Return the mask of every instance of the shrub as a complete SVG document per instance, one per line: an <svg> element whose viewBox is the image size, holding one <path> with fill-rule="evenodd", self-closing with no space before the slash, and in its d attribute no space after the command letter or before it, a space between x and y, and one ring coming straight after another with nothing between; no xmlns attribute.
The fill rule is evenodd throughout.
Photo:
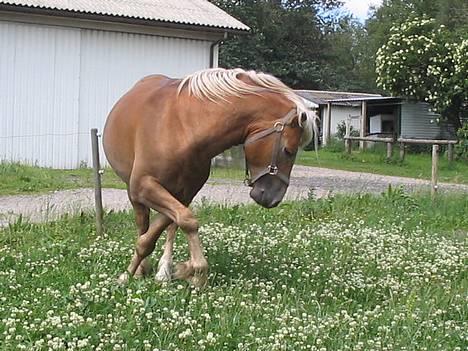
<svg viewBox="0 0 468 351"><path fill-rule="evenodd" d="M465 122L461 128L457 131L457 136L459 140L458 144L456 144L455 149L456 154L458 158L466 160L468 160L468 122Z"/></svg>
<svg viewBox="0 0 468 351"><path fill-rule="evenodd" d="M346 135L346 123L345 121L341 121L337 126L337 131L335 135L335 137L341 140L343 140L345 135ZM353 126L350 126L350 136L359 136L359 131L353 128Z"/></svg>

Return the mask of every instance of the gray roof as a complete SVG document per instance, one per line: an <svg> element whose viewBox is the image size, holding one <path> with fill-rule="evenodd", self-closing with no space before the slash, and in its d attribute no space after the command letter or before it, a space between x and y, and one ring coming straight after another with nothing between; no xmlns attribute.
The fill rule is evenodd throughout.
<svg viewBox="0 0 468 351"><path fill-rule="evenodd" d="M21 8L26 8L38 10L50 10L71 12L76 13L118 17L177 24L201 26L238 31L248 31L249 27L245 25L208 1L206 0L65 0L0 0L0 9L5 5Z"/></svg>
<svg viewBox="0 0 468 351"><path fill-rule="evenodd" d="M398 103L402 101L402 99L397 97L386 97L382 96L378 95L380 96L368 96L356 97L330 100L329 102L333 103L334 104L342 104L351 105L354 103L359 103L363 101L369 102L386 103Z"/></svg>
<svg viewBox="0 0 468 351"><path fill-rule="evenodd" d="M329 102L350 101L351 100L357 101L361 101L365 99L374 98L382 98L382 96L378 94L359 93L351 92L322 91L314 90L296 90L296 93L302 97L315 103L321 105L326 104Z"/></svg>

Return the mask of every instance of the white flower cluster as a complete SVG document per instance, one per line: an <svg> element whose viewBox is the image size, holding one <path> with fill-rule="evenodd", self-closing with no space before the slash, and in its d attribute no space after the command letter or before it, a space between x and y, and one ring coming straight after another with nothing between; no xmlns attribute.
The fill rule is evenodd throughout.
<svg viewBox="0 0 468 351"><path fill-rule="evenodd" d="M453 104L455 97L462 95L461 99L466 101L468 91L466 71L468 59L467 40L455 43L450 42L444 25L437 26L435 19L416 18L392 28L390 37L387 43L378 50L376 60L377 85L394 96L403 96L431 103L437 112L442 113Z"/></svg>
<svg viewBox="0 0 468 351"><path fill-rule="evenodd" d="M324 220L299 226L281 221L269 221L264 225L257 225L252 221L239 225L216 223L201 226L201 234L211 266L210 285L203 290L194 289L181 282L157 284L151 279L131 281L126 287L116 286L115 277L128 258L133 232L121 240L100 237L92 238L88 244L58 244L45 240L37 243L35 250L20 253L21 247L9 244L0 249L0 343L2 350L155 350L162 351L191 350L409 350L460 350L468 341L468 322L466 318L468 298L461 282L466 278L466 264L468 253L458 237L452 234L428 232L420 228L406 230L404 217L391 226L382 222L375 226L367 226L364 219L356 218L351 222L346 220ZM176 246L176 256L181 260L186 252L186 245Z"/></svg>

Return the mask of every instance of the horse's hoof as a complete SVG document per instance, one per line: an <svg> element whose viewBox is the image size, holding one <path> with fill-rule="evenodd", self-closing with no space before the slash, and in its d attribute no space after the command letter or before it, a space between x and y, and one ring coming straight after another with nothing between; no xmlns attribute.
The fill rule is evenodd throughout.
<svg viewBox="0 0 468 351"><path fill-rule="evenodd" d="M192 286L199 288L205 287L207 285L208 277L207 272L195 272L194 274L189 280Z"/></svg>
<svg viewBox="0 0 468 351"><path fill-rule="evenodd" d="M128 283L129 279L129 273L127 272L121 273L117 280L117 284L122 285L126 285Z"/></svg>
<svg viewBox="0 0 468 351"><path fill-rule="evenodd" d="M190 261L185 262L177 264L174 276L176 279L180 279L185 280L191 283L195 287L204 287L207 283L207 273L208 267L202 267L198 269L195 269Z"/></svg>
<svg viewBox="0 0 468 351"><path fill-rule="evenodd" d="M162 262L160 262L159 266L158 271L155 276L155 280L159 282L167 282L171 281L172 277L172 262L166 261Z"/></svg>
<svg viewBox="0 0 468 351"><path fill-rule="evenodd" d="M192 276L194 271L192 266L189 261L185 262L181 262L176 264L174 276L175 279L187 280Z"/></svg>
<svg viewBox="0 0 468 351"><path fill-rule="evenodd" d="M135 272L134 277L137 278L142 278L151 274L152 270L150 262L146 259L142 261Z"/></svg>

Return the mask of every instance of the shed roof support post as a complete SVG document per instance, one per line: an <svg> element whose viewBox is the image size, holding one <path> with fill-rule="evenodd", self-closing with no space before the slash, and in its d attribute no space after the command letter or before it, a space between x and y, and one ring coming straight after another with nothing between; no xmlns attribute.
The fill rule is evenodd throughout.
<svg viewBox="0 0 468 351"><path fill-rule="evenodd" d="M332 105L329 101L327 104L327 108L326 119L324 125L324 136L323 141L324 145L328 145L330 141L331 137L331 109Z"/></svg>
<svg viewBox="0 0 468 351"><path fill-rule="evenodd" d="M361 101L361 107L360 126L360 137L364 137L366 136L367 124L367 102L365 101ZM360 150L364 150L366 147L366 142L364 141L360 141L360 147L359 145Z"/></svg>

